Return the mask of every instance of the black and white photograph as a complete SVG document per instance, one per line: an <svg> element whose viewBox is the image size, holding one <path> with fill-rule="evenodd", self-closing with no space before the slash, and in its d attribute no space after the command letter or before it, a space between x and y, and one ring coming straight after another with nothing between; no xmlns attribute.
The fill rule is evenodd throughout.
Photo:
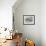
<svg viewBox="0 0 46 46"><path fill-rule="evenodd" d="M26 25L34 25L35 23L35 15L24 15L23 18L23 24Z"/></svg>

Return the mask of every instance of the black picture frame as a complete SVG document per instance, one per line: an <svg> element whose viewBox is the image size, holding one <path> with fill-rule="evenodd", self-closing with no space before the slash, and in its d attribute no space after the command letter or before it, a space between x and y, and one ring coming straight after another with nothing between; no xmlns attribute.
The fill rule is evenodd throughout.
<svg viewBox="0 0 46 46"><path fill-rule="evenodd" d="M23 25L35 25L35 15L23 15Z"/></svg>

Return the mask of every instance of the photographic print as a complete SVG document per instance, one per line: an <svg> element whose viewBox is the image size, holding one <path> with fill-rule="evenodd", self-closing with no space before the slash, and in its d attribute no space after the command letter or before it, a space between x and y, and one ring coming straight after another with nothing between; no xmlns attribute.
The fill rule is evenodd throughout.
<svg viewBox="0 0 46 46"><path fill-rule="evenodd" d="M35 15L24 15L23 18L23 24L26 25L34 25L35 23Z"/></svg>

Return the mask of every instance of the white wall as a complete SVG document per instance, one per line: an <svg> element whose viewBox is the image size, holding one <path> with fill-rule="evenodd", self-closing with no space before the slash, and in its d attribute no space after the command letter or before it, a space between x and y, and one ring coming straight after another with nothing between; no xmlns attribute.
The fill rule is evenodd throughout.
<svg viewBox="0 0 46 46"><path fill-rule="evenodd" d="M17 1L15 0L0 0L0 27L6 27L10 29L12 28L12 8L13 4Z"/></svg>
<svg viewBox="0 0 46 46"><path fill-rule="evenodd" d="M45 25L46 25L46 21L45 21L46 19L45 18L46 17L46 13L45 12L46 11L45 8L46 6L45 6L45 0L23 0L23 2L20 3L20 5L17 5L18 7L16 7L16 5L14 5L14 7L13 7L14 16L16 17L14 19L15 19L15 29L17 29L18 30L18 32L22 32L24 35L25 38L27 37L28 39L31 39L35 41L36 46L41 46L42 43L42 46L46 46L45 42L46 43L45 39L46 40L45 38L46 38L45 34L46 35L46 31L45 31L46 30L45 27L46 27ZM23 25L23 15L35 15L35 25ZM43 31L43 30L45 30ZM45 15L44 14L45 14ZM44 37L44 38L43 37ZM43 39L42 38L43 38ZM43 40L44 39L44 40Z"/></svg>
<svg viewBox="0 0 46 46"><path fill-rule="evenodd" d="M42 0L41 5L42 3L41 8L41 34L42 42L42 46L46 46L46 0Z"/></svg>

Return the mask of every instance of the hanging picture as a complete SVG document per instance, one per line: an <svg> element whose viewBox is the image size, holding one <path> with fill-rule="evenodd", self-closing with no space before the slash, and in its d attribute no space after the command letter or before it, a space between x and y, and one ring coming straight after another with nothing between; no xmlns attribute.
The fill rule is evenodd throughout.
<svg viewBox="0 0 46 46"><path fill-rule="evenodd" d="M35 23L35 15L23 15L23 24L26 25L34 25Z"/></svg>

